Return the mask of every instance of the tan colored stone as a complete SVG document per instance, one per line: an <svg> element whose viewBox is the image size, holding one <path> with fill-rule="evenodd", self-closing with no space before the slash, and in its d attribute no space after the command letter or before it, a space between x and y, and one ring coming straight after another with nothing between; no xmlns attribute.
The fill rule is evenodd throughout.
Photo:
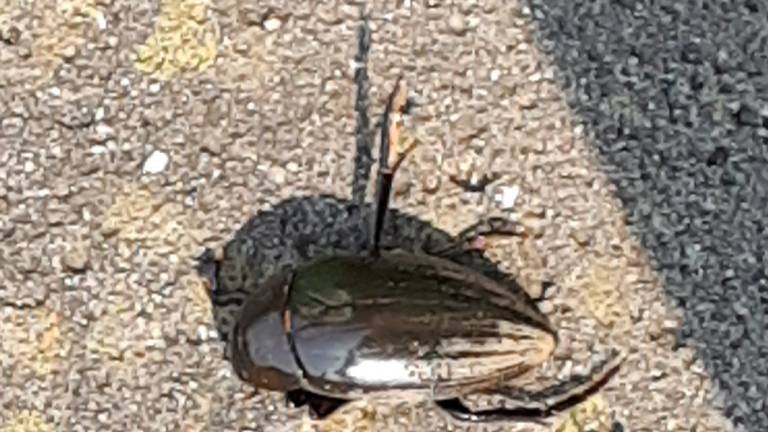
<svg viewBox="0 0 768 432"><path fill-rule="evenodd" d="M90 258L90 250L89 245L82 243L75 243L68 246L62 261L67 268L74 271L83 271L89 266Z"/></svg>

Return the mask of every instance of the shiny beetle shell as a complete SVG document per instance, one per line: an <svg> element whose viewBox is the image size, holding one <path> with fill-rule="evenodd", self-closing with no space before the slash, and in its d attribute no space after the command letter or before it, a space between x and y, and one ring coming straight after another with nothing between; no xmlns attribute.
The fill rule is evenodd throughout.
<svg viewBox="0 0 768 432"><path fill-rule="evenodd" d="M342 398L355 398L378 392L406 392L436 399L452 398L506 381L539 365L551 355L557 342L556 334L548 320L529 299L478 273L437 257L391 254L377 256L339 256L322 259L298 269L291 274L273 277L265 286L264 296L253 296L244 307L234 335L233 362L239 376L257 386L276 390L305 389L321 395Z"/></svg>

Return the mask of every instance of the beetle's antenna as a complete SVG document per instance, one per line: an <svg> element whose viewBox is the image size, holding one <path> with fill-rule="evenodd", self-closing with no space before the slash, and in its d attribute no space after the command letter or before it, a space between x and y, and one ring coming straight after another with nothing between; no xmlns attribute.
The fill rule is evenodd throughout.
<svg viewBox="0 0 768 432"><path fill-rule="evenodd" d="M381 122L381 144L379 158L379 167L377 179L377 194L372 233L373 238L370 244L370 252L372 256L378 256L380 249L380 239L391 193L392 184L395 172L406 155L398 151L399 142L402 125L402 117L405 113L408 105L407 87L401 75L399 76L392 92L389 96L387 106Z"/></svg>

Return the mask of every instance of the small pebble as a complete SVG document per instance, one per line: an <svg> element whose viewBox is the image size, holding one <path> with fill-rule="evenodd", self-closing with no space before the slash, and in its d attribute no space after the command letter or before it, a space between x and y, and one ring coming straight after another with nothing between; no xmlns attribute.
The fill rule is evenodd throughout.
<svg viewBox="0 0 768 432"><path fill-rule="evenodd" d="M281 184L285 182L286 174L286 170L281 167L277 166L270 168L270 176L273 182L278 183L276 184Z"/></svg>
<svg viewBox="0 0 768 432"><path fill-rule="evenodd" d="M74 58L77 53L77 47L73 45L67 45L61 52L61 56L65 59L69 60L73 58Z"/></svg>
<svg viewBox="0 0 768 432"><path fill-rule="evenodd" d="M17 44L21 37L21 31L15 26L8 27L10 28L0 30L0 40L5 43L9 45L13 45Z"/></svg>
<svg viewBox="0 0 768 432"><path fill-rule="evenodd" d="M155 149L145 161L143 167L143 173L148 174L157 174L163 172L167 167L169 163L170 159L169 155L166 153Z"/></svg>
<svg viewBox="0 0 768 432"><path fill-rule="evenodd" d="M466 24L464 16L457 13L453 13L448 19L448 26L451 31L459 35L463 34L466 30Z"/></svg>
<svg viewBox="0 0 768 432"><path fill-rule="evenodd" d="M0 124L0 135L13 136L19 134L24 128L24 118L17 116L9 117L2 120Z"/></svg>
<svg viewBox="0 0 768 432"><path fill-rule="evenodd" d="M584 247L588 246L591 242L591 237L586 231L582 230L576 230L571 233L572 239L580 246Z"/></svg>
<svg viewBox="0 0 768 432"><path fill-rule="evenodd" d="M71 246L63 256L63 263L68 269L76 271L81 271L86 269L90 260L90 253L86 245L79 244Z"/></svg>
<svg viewBox="0 0 768 432"><path fill-rule="evenodd" d="M263 27L265 31L272 32L278 30L282 25L282 21L278 18L274 17L270 17L263 22Z"/></svg>
<svg viewBox="0 0 768 432"><path fill-rule="evenodd" d="M515 186L502 186L499 188L500 192L496 196L496 200L500 203L502 210L511 210L514 206L519 195L520 190L518 186L514 185Z"/></svg>
<svg viewBox="0 0 768 432"><path fill-rule="evenodd" d="M428 176L422 180L422 187L425 192L430 194L434 193L438 191L440 186L440 178L437 176Z"/></svg>
<svg viewBox="0 0 768 432"><path fill-rule="evenodd" d="M547 315L553 313L555 309L553 302L549 300L545 300L538 303L539 310L544 314Z"/></svg>
<svg viewBox="0 0 768 432"><path fill-rule="evenodd" d="M96 135L95 139L102 142L115 137L115 132L113 128L107 125L102 123L103 124L99 124L95 127Z"/></svg>
<svg viewBox="0 0 768 432"><path fill-rule="evenodd" d="M90 148L90 153L95 155L108 153L108 148L102 145L95 145Z"/></svg>

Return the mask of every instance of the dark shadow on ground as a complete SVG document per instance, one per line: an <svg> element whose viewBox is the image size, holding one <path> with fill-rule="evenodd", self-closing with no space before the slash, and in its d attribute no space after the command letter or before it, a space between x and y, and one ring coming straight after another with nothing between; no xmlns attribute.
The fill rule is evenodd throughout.
<svg viewBox="0 0 768 432"><path fill-rule="evenodd" d="M650 255L672 304L684 310L685 321L679 334L679 344L695 347L724 396L721 407L734 424L755 432L768 430L768 409L761 400L768 392L768 345L765 316L768 306L766 272L768 185L768 26L766 2L745 0L725 1L613 1L529 0L536 43L558 67L570 107L585 125L589 140L598 149L604 171L616 187L627 212L634 234Z"/></svg>

